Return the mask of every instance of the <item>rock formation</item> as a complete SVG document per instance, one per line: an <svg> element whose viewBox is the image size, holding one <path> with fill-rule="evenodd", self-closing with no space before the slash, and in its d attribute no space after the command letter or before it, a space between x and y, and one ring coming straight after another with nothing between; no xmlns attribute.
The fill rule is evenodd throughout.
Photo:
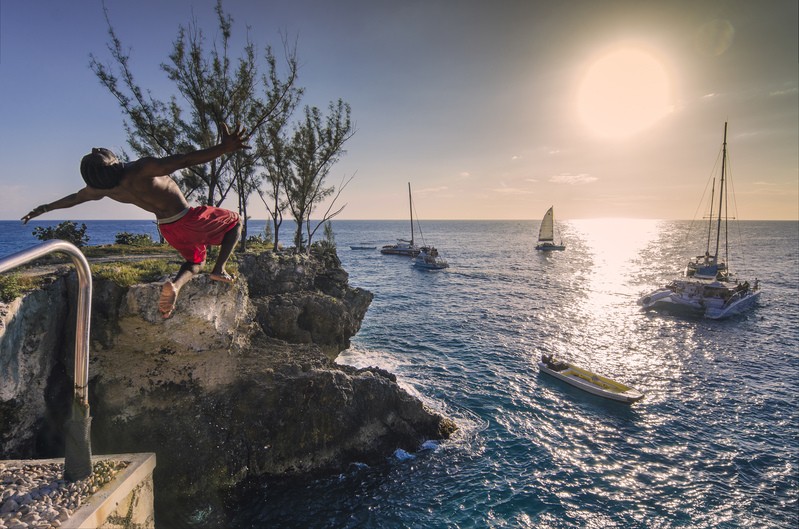
<svg viewBox="0 0 799 529"><path fill-rule="evenodd" d="M354 461L367 462L382 459L398 448L415 451L423 440L447 438L455 429L453 422L430 410L399 387L394 376L378 368L356 369L333 362L358 330L373 294L349 285L334 253L323 257L265 254L240 256L240 278L232 285L215 283L202 274L183 287L174 316L164 321L156 310L161 283L138 284L126 289L106 280L94 280L90 362L90 394L93 453L157 452L156 496L209 494L248 480L341 469ZM0 459L63 456L60 433L71 389L73 316L69 315L75 288L73 272L6 306L0 305Z"/></svg>

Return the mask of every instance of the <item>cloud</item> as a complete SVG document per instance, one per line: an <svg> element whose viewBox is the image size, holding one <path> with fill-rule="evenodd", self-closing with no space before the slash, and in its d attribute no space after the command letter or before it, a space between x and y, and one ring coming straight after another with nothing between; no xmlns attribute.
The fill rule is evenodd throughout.
<svg viewBox="0 0 799 529"><path fill-rule="evenodd" d="M554 183L574 185L579 184L587 184L592 183L598 180L598 178L585 173L578 174L562 173L561 174L550 176L549 181Z"/></svg>
<svg viewBox="0 0 799 529"><path fill-rule="evenodd" d="M517 155L513 155L512 157L511 155L511 160L516 160L521 159L521 156Z"/></svg>
<svg viewBox="0 0 799 529"><path fill-rule="evenodd" d="M467 171L464 171L459 173L459 177L464 178L469 178L471 175L471 173Z"/></svg>
<svg viewBox="0 0 799 529"><path fill-rule="evenodd" d="M426 195L440 193L440 192L448 190L448 186L441 186L437 187L425 188L421 189L412 191L416 195Z"/></svg>
<svg viewBox="0 0 799 529"><path fill-rule="evenodd" d="M790 95L795 95L799 92L799 88L794 87L783 90L770 91L769 96L772 97L776 97Z"/></svg>

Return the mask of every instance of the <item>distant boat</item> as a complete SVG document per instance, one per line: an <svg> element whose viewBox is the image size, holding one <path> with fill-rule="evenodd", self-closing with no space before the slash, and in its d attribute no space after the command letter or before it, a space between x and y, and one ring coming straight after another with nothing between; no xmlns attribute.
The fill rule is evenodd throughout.
<svg viewBox="0 0 799 529"><path fill-rule="evenodd" d="M728 216L726 207L728 186L725 187L727 160L727 123L725 123L723 144L718 209L713 219L713 198L711 194L711 212L708 233L708 246L704 256L700 256L690 262L685 271L685 277L674 279L665 286L642 297L639 301L644 310L648 310L716 319L721 319L742 313L754 306L760 295L759 281L755 278L753 282L736 280L732 275L726 262L721 261L719 254L723 219L725 234ZM711 255L711 237L715 223L715 248ZM727 236L725 236L725 256L728 252Z"/></svg>
<svg viewBox="0 0 799 529"><path fill-rule="evenodd" d="M372 250L376 249L376 246L369 245L365 243L361 243L361 244L354 245L350 245L351 250Z"/></svg>
<svg viewBox="0 0 799 529"><path fill-rule="evenodd" d="M596 374L590 371L557 359L551 355L542 355L541 360L538 364L540 371L548 374L573 386L595 395L616 401L630 404L640 400L645 396L640 391L608 378Z"/></svg>
<svg viewBox="0 0 799 529"><path fill-rule="evenodd" d="M410 183L408 183L408 189L409 199L411 236L410 240L404 239L397 239L396 243L392 245L386 245L382 247L380 251L382 254L393 255L402 255L412 257L416 257L420 252L420 247L415 244L414 235L413 208Z"/></svg>
<svg viewBox="0 0 799 529"><path fill-rule="evenodd" d="M413 265L418 268L433 270L440 270L449 267L448 262L439 255L438 250L434 247L422 247L419 254L415 258Z"/></svg>
<svg viewBox="0 0 799 529"><path fill-rule="evenodd" d="M535 248L536 250L545 251L556 251L565 250L565 244L564 246L561 240L560 244L554 244L554 220L553 207L550 207L542 219L538 237L538 243Z"/></svg>

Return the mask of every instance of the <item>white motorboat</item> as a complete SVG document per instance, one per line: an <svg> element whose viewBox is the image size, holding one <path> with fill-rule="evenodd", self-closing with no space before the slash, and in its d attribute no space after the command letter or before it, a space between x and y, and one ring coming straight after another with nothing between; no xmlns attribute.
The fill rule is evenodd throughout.
<svg viewBox="0 0 799 529"><path fill-rule="evenodd" d="M645 396L640 391L609 378L598 375L588 370L557 359L551 355L542 355L538 365L541 372L548 374L573 386L595 395L616 401L630 404L640 400Z"/></svg>
<svg viewBox="0 0 799 529"><path fill-rule="evenodd" d="M438 270L450 267L447 261L439 255L438 250L434 247L422 247L419 254L415 258L413 265L418 268L433 270Z"/></svg>

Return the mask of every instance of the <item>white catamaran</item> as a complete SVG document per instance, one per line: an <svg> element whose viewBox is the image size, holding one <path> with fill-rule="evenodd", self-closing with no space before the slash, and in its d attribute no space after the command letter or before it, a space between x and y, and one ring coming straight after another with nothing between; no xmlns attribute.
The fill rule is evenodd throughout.
<svg viewBox="0 0 799 529"><path fill-rule="evenodd" d="M565 250L565 245L563 245L562 241L558 244L554 244L554 220L553 207L550 207L543 218L540 226L537 245L535 247L536 250L544 251Z"/></svg>
<svg viewBox="0 0 799 529"><path fill-rule="evenodd" d="M726 182L727 156L727 123L725 123L723 145L718 208L715 219L711 208L708 237L708 245L704 256L700 256L690 262L685 271L685 277L674 279L664 287L656 290L642 297L639 302L645 310L693 315L713 319L722 319L748 310L755 304L760 295L759 282L757 278L751 283L734 279L729 271L727 253L728 245L726 236L728 215L726 211L728 186ZM722 220L725 234L725 262L720 260ZM711 236L714 223L715 225L715 249L711 254ZM711 194L711 205L714 200Z"/></svg>

